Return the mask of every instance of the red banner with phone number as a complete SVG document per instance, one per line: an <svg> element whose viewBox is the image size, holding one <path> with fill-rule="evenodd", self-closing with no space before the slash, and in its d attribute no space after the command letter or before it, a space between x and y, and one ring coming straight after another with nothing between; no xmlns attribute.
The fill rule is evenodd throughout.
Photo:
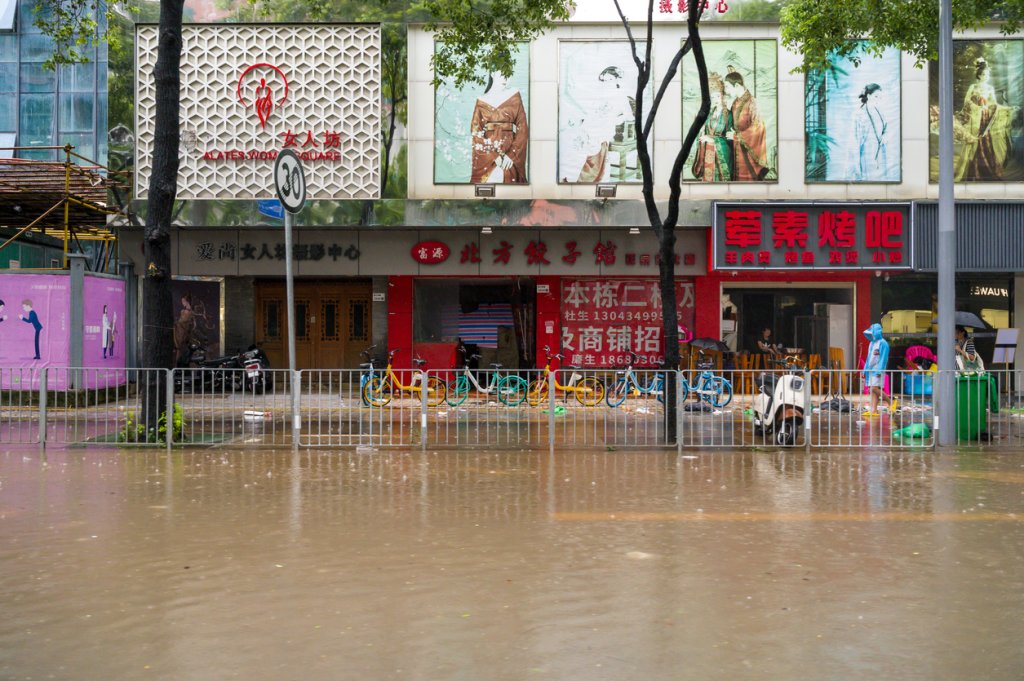
<svg viewBox="0 0 1024 681"><path fill-rule="evenodd" d="M660 286L658 280L629 280L563 279L561 297L562 352L567 364L598 368L611 368L626 365L631 350L639 355L637 367L660 367L664 359L662 306ZM682 334L690 335L694 318L694 284L690 278L676 281L677 312Z"/></svg>

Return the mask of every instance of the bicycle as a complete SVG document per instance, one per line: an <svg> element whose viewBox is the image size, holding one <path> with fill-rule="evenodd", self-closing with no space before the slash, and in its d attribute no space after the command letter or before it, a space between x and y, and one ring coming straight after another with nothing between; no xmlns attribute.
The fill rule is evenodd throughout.
<svg viewBox="0 0 1024 681"><path fill-rule="evenodd" d="M601 402L605 395L606 390L603 382L594 377L583 377L575 372L571 375L569 383L565 385L558 383L557 369L551 369L551 359L565 359L561 354L551 355L549 346L545 346L546 362L543 376L532 381L529 385L526 399L531 406L537 406L546 402L551 383L552 381L556 390L561 390L567 399L568 393L574 394L578 402L585 406L595 406Z"/></svg>
<svg viewBox="0 0 1024 681"><path fill-rule="evenodd" d="M657 372L646 385L640 383L633 370L634 363L639 359L639 355L629 350L630 357L624 370L615 372L618 377L611 389L607 391L606 402L611 407L616 407L622 404L631 392L635 391L644 394L654 394L659 401L663 401L664 387L664 376L663 372Z"/></svg>
<svg viewBox="0 0 1024 681"><path fill-rule="evenodd" d="M413 361L418 370L414 371L412 381L407 385L403 384L392 368L393 357L398 353L399 349L389 351L387 364L382 376L373 376L368 379L362 389L363 398L369 405L379 407L384 406L391 402L393 393L399 393L408 392L412 394L422 394L422 386L418 385L425 372L425 361L415 357ZM435 376L426 377L427 401L427 406L437 406L446 399L446 384Z"/></svg>
<svg viewBox="0 0 1024 681"><path fill-rule="evenodd" d="M699 351L700 360L696 363L696 368L699 372L694 383L689 382L683 378L682 385L682 398L684 403L691 393L716 408L721 408L726 406L732 401L733 391L731 383L723 377L717 376L711 370L715 364L710 360L704 361L704 351Z"/></svg>
<svg viewBox="0 0 1024 681"><path fill-rule="evenodd" d="M470 370L469 363L471 359L480 359L481 355L475 354L467 359L464 368L447 385L447 395L446 400L449 405L454 407L460 405L467 399L471 386L479 393L489 395L495 392L499 400L507 406L516 406L520 404L526 399L528 385L524 378L516 375L502 375L499 371L503 368L502 364L490 364L494 371L490 372L486 386L481 386L477 379Z"/></svg>
<svg viewBox="0 0 1024 681"><path fill-rule="evenodd" d="M375 359L372 355L372 351L377 347L373 345L360 352L360 355L365 356L369 362L359 364L360 372L360 383L359 392L364 406L371 406L364 393L365 385L372 379L376 377L376 372Z"/></svg>

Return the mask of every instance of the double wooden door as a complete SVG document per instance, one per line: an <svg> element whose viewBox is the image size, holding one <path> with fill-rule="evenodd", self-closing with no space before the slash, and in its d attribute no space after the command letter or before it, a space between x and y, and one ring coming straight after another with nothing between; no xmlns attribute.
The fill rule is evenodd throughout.
<svg viewBox="0 0 1024 681"><path fill-rule="evenodd" d="M295 282L296 362L298 369L356 368L360 362L360 352L372 343L371 310L372 287L370 281L300 280ZM256 315L256 339L267 354L273 368L284 368L288 367L286 290L284 281L256 282L255 295Z"/></svg>

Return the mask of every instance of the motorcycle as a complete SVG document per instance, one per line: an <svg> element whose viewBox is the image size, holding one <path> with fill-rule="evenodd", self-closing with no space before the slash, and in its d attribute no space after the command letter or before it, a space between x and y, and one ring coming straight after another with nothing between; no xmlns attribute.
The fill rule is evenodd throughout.
<svg viewBox="0 0 1024 681"><path fill-rule="evenodd" d="M207 359L205 349L197 342L193 341L189 345L188 350L179 361L178 369L175 373L175 390L194 391L198 390L214 392L245 390L249 392L264 392L266 385L266 370L269 366L269 362L262 350L253 344L246 351L231 355Z"/></svg>
<svg viewBox="0 0 1024 681"><path fill-rule="evenodd" d="M806 401L804 393L804 376L799 371L799 367L791 363L776 361L785 369L785 373L778 375L767 372L761 374L756 380L758 391L754 398L752 407L754 414L754 432L759 435L769 433L774 435L775 442L780 446L791 446L795 444L798 430L802 424L806 410Z"/></svg>

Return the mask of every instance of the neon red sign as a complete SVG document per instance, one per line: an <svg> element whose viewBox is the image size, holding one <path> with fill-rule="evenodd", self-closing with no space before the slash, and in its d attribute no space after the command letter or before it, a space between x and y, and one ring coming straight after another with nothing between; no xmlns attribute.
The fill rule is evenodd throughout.
<svg viewBox="0 0 1024 681"><path fill-rule="evenodd" d="M450 249L445 243L438 241L423 241L414 245L411 250L412 258L419 263L427 265L439 264L447 260L450 254Z"/></svg>

